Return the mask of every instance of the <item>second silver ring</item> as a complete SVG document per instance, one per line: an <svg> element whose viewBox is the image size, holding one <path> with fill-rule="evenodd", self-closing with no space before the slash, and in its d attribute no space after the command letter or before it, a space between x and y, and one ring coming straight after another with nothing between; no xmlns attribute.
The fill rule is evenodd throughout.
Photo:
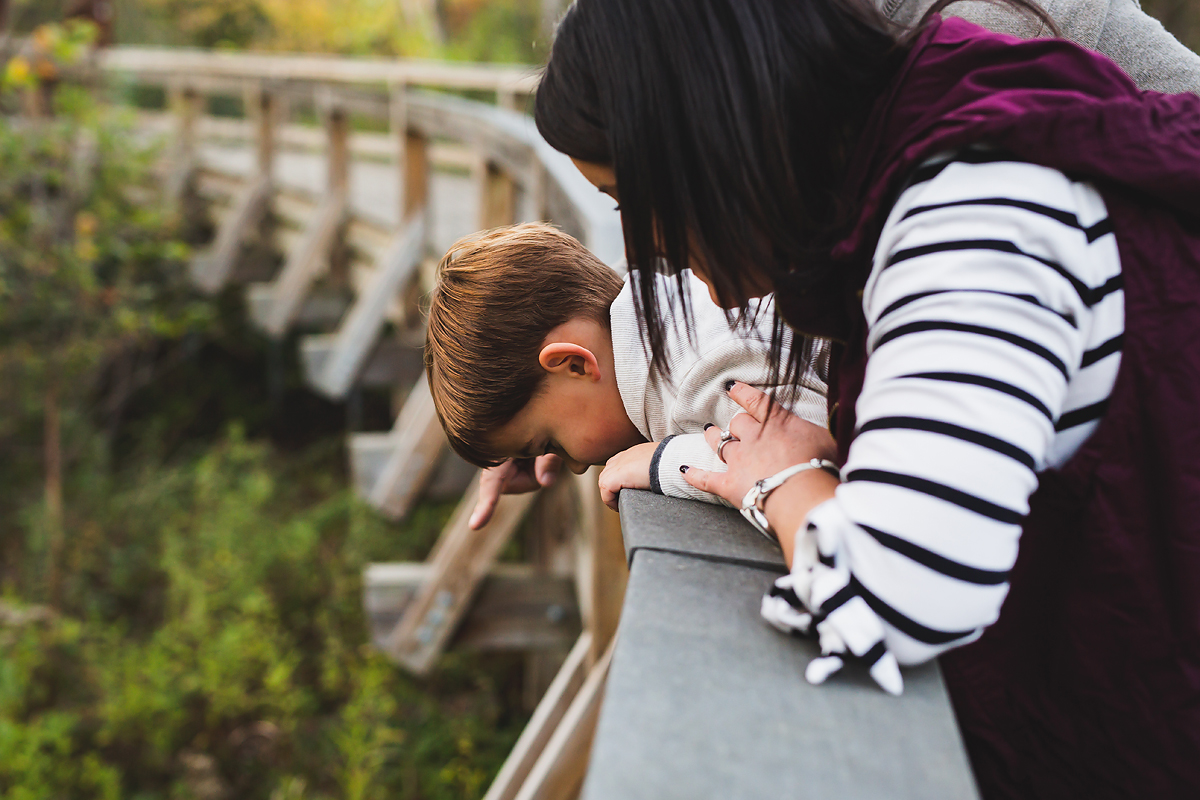
<svg viewBox="0 0 1200 800"><path fill-rule="evenodd" d="M718 445L716 449L716 454L722 463L727 463L723 455L723 451L724 447L732 442L741 441L728 430L723 430L720 437Z"/></svg>

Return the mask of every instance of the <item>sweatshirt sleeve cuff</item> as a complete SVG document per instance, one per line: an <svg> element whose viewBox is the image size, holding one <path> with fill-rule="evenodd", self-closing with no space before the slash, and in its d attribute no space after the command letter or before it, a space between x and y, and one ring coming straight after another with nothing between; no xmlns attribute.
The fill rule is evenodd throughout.
<svg viewBox="0 0 1200 800"><path fill-rule="evenodd" d="M652 486L657 486L657 490L667 496L694 499L709 503L728 504L717 496L699 490L689 484L680 470L683 465L695 467L712 472L725 472L726 465L720 462L702 433L678 435L664 441L656 451L651 471Z"/></svg>
<svg viewBox="0 0 1200 800"><path fill-rule="evenodd" d="M672 435L665 438L661 441L653 454L649 469L650 484L652 492L656 494L663 494L659 473L661 460L668 444L677 435Z"/></svg>

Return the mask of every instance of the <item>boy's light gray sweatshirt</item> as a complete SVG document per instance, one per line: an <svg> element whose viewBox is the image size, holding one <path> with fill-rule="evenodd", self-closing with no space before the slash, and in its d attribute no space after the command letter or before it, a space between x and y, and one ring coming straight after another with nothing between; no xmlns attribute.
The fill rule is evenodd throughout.
<svg viewBox="0 0 1200 800"><path fill-rule="evenodd" d="M1040 5L1060 28L1064 38L1107 56L1126 72L1140 88L1168 93L1190 92L1200 94L1200 56L1184 46L1155 19L1144 12L1137 0L1041 0ZM960 17L993 31L1028 39L1051 35L1042 23L1008 6L987 0L961 0L948 6L943 15ZM936 0L875 0L876 4L889 18L906 25L915 25Z"/></svg>
<svg viewBox="0 0 1200 800"><path fill-rule="evenodd" d="M769 352L774 314L772 297L753 302L736 330L711 299L704 284L686 270L683 279L692 319L692 337L688 333L674 277L654 274L662 318L670 321L665 342L670 368L669 381L653 366L636 319L631 278L627 275L625 285L609 310L617 383L628 417L647 440L660 443L651 464L651 486L658 493L716 503L721 501L716 496L696 490L685 481L679 467L686 465L717 472L727 469L704 439L703 428L709 422L725 429L739 408L724 389L732 379L766 389L770 376ZM797 387L778 390L776 399L805 420L826 428L827 418L824 381L810 371ZM784 359L790 345L790 333L785 340Z"/></svg>

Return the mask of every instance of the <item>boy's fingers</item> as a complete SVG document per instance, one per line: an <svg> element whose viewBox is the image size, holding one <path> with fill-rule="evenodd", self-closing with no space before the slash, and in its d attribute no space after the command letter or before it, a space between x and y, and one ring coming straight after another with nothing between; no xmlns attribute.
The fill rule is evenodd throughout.
<svg viewBox="0 0 1200 800"><path fill-rule="evenodd" d="M499 484L486 485L481 481L479 496L475 507L469 520L469 529L478 530L485 526L491 518L499 499Z"/></svg>
<svg viewBox="0 0 1200 800"><path fill-rule="evenodd" d="M537 457L534 463L534 471L536 480L539 485L545 487L551 486L557 479L562 466L562 459L556 455L550 454Z"/></svg>
<svg viewBox="0 0 1200 800"><path fill-rule="evenodd" d="M618 504L619 490L613 491L605 487L601 487L601 496L602 500L606 506L615 511L618 511Z"/></svg>
<svg viewBox="0 0 1200 800"><path fill-rule="evenodd" d="M729 391L729 396L757 421L761 422L766 416L770 400L767 394L749 385L736 381L734 385Z"/></svg>
<svg viewBox="0 0 1200 800"><path fill-rule="evenodd" d="M613 481L614 467L606 466L599 476L598 483L602 500L606 506L613 510L618 510L618 498L620 490L619 481Z"/></svg>

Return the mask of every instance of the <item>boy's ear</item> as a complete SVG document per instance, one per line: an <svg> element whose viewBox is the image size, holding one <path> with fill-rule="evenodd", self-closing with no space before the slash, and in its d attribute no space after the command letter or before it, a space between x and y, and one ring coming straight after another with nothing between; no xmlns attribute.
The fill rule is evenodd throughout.
<svg viewBox="0 0 1200 800"><path fill-rule="evenodd" d="M561 373L573 377L587 378L592 381L598 381L601 377L598 361L592 351L574 343L564 342L554 342L544 346L539 355L539 365L549 373Z"/></svg>

